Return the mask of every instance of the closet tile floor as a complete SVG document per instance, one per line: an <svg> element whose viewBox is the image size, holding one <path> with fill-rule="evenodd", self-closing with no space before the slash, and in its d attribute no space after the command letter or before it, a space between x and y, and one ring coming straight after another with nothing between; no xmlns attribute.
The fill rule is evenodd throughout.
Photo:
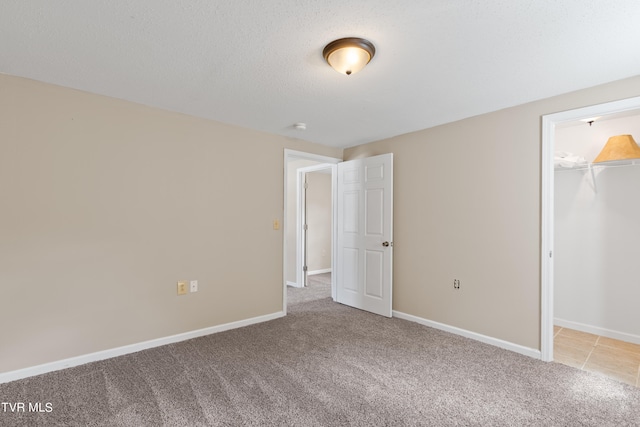
<svg viewBox="0 0 640 427"><path fill-rule="evenodd" d="M640 345L616 340L609 338L565 328L554 326L554 361L577 368L606 375L619 381L633 385L640 388Z"/></svg>

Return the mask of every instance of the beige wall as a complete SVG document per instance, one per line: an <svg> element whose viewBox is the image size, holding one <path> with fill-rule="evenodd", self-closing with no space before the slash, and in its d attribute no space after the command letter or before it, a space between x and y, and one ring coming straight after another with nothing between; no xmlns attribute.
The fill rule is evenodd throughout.
<svg viewBox="0 0 640 427"><path fill-rule="evenodd" d="M283 149L288 148L341 158L342 150L307 143L5 75L0 75L0 285L0 324L4 325L0 345L0 373L107 349L281 311L282 307L282 250L282 230L273 230L272 221L283 216ZM176 297L176 280L199 279L200 292Z"/></svg>
<svg viewBox="0 0 640 427"><path fill-rule="evenodd" d="M541 116L547 114L640 95L640 76L605 85L515 107L345 150L345 160L390 152L394 152L394 310L515 343L526 347L540 349L540 299L541 191ZM461 279L461 289L453 290L453 279Z"/></svg>
<svg viewBox="0 0 640 427"><path fill-rule="evenodd" d="M307 222L308 226L307 243L307 264L309 272L331 269L331 240L332 210L331 173L315 172L307 173L307 181L308 185L307 194Z"/></svg>

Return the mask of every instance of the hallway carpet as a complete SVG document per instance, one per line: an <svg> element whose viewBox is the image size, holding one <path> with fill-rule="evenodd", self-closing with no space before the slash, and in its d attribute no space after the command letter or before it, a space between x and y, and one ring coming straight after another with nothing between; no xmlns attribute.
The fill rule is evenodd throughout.
<svg viewBox="0 0 640 427"><path fill-rule="evenodd" d="M301 288L287 286L287 306L291 305L314 300L326 298L331 296L331 273L321 273L323 274L310 275L307 280L307 287Z"/></svg>

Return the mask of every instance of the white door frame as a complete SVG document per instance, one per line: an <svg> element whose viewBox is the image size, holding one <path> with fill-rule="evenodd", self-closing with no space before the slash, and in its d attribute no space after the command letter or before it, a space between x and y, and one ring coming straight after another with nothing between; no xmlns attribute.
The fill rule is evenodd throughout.
<svg viewBox="0 0 640 427"><path fill-rule="evenodd" d="M554 237L554 162L555 128L557 124L632 110L640 109L640 97L626 99L562 112L542 116L541 209L542 214L541 223L541 356L543 361L553 361L554 287L554 270L553 259Z"/></svg>
<svg viewBox="0 0 640 427"><path fill-rule="evenodd" d="M305 200L305 192L303 187L305 174L309 172L315 172L329 170L331 174L331 190L332 212L332 227L331 229L332 243L331 267L333 272L334 264L334 244L336 229L334 225L336 222L336 215L335 196L337 175L336 174L336 164L325 163L321 164L297 169L297 211L296 216L297 220L296 225L297 242L296 259L296 287L303 287L305 281L303 267L306 248L305 235L303 228L306 215ZM332 285L332 298L333 296L335 300L334 289ZM334 275L332 273L332 284Z"/></svg>
<svg viewBox="0 0 640 427"><path fill-rule="evenodd" d="M302 159L316 161L321 163L334 165L342 161L342 159L288 149L284 149L284 174L283 221L283 268L282 272L283 286L283 304L282 311L286 316L287 310L287 260L287 233L290 227L295 227L295 224L288 224L287 218L288 190L288 162ZM335 198L337 196L335 190L336 173L332 170L332 206L335 211L337 204ZM332 266L335 265L335 235L336 229L334 221L332 232ZM332 296L335 300L335 275L332 274Z"/></svg>

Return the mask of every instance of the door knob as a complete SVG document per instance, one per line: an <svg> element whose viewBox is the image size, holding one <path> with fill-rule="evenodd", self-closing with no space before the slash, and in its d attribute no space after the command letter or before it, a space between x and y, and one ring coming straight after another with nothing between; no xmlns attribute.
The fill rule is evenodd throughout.
<svg viewBox="0 0 640 427"><path fill-rule="evenodd" d="M390 243L387 241L386 241L382 243L382 246L386 247L390 246Z"/></svg>

